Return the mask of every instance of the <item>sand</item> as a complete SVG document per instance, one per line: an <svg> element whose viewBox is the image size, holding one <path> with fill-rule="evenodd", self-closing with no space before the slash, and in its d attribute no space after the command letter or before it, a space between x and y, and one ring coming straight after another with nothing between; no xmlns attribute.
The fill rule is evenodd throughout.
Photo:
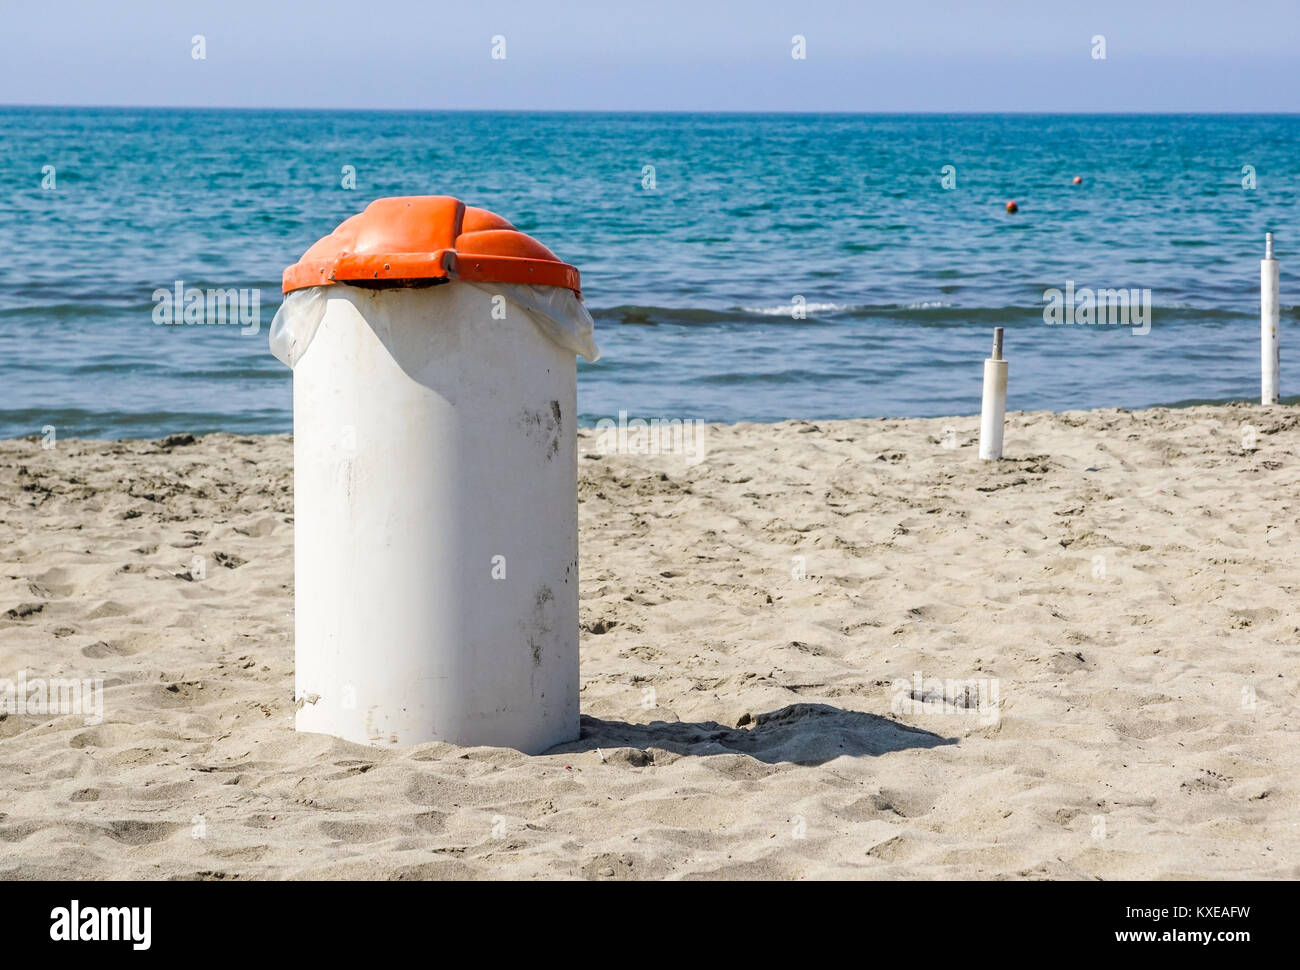
<svg viewBox="0 0 1300 970"><path fill-rule="evenodd" d="M1009 414L1006 462L976 460L977 417L708 426L705 458L594 454L595 432L580 440L583 739L542 756L434 743L388 751L293 731L291 440L210 435L191 441L0 441L0 678L102 678L102 722L85 712L0 714L0 878L1007 878L1300 878L1298 543L1300 412L1287 407Z"/></svg>

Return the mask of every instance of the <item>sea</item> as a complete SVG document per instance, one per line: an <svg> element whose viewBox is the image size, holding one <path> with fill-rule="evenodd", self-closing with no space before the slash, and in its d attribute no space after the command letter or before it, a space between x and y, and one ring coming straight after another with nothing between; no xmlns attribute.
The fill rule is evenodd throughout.
<svg viewBox="0 0 1300 970"><path fill-rule="evenodd" d="M1009 409L1137 408L1258 399L1260 271L1266 231L1273 231L1281 272L1282 400L1300 393L1300 115L942 115L392 112L0 107L0 438L56 432L59 437L153 437L178 433L291 431L291 372L269 353L267 331L280 299L281 272L318 239L376 197L447 194L501 214L579 269L602 357L579 365L579 419L630 417L736 422L975 414L994 326L1005 328ZM256 293L257 325L158 325L155 293L178 286Z"/></svg>

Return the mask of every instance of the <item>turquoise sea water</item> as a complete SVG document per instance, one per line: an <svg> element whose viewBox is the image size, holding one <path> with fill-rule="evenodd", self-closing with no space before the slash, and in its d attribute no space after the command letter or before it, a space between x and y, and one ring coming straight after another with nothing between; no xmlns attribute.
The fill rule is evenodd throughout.
<svg viewBox="0 0 1300 970"><path fill-rule="evenodd" d="M1011 373L1009 408L1133 407L1257 397L1259 272L1265 229L1274 230L1282 267L1283 395L1300 391L1300 336L1293 338L1300 284L1300 116L937 116L403 113L0 108L0 438L34 433L52 424L60 436L145 437L180 431L287 431L291 423L290 373L268 352L266 331L279 300L280 271L340 221L380 195L449 194L501 213L580 269L604 358L580 365L579 406L584 422L617 415L733 420L974 414L992 327L1004 325ZM151 293L179 281L190 287L259 289L262 326L253 336L234 326L157 327ZM1150 289L1151 333L1138 337L1131 326L1048 326L1042 321L1045 289L1075 287ZM341 188L342 168L355 167L356 190ZM1257 185L1243 189L1243 166L1253 166ZM947 165L955 168L955 189L941 183ZM796 297L806 305L806 320L792 317Z"/></svg>

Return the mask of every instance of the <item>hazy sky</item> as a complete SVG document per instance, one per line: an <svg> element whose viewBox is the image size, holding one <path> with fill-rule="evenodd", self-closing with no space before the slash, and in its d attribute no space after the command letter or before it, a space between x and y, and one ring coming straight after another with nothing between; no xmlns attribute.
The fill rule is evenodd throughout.
<svg viewBox="0 0 1300 970"><path fill-rule="evenodd" d="M1300 111L1300 0L1121 0L988 0L984 2L769 0L737 2L509 0L457 3L417 0L283 2L279 0L117 0L0 0L0 103L344 108L902 111ZM791 58L793 35L806 37L806 60ZM191 38L203 34L207 59L193 59ZM1093 59L1093 36L1105 36L1106 60ZM505 37L505 59L491 57L495 36Z"/></svg>

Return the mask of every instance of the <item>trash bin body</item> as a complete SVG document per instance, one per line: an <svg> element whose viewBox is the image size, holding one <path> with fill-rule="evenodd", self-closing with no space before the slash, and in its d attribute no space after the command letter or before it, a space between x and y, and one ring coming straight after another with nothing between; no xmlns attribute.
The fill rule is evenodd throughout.
<svg viewBox="0 0 1300 970"><path fill-rule="evenodd" d="M576 454L576 365L574 351L553 341L526 313L485 284L451 280L417 288L323 287L324 309L307 352L294 365L295 614L296 728L387 747L439 740L465 745L501 745L533 754L579 736L578 576Z"/></svg>

